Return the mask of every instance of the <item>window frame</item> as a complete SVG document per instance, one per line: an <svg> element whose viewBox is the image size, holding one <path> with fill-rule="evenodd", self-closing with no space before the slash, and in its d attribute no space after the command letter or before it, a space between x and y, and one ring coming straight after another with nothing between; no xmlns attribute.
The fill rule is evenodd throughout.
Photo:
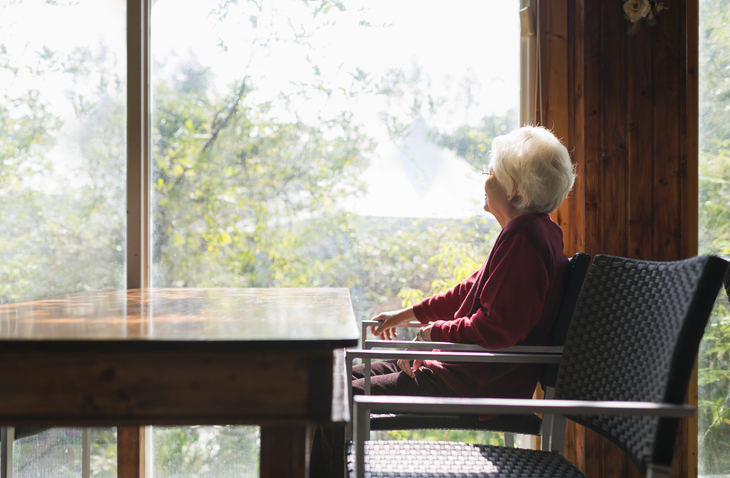
<svg viewBox="0 0 730 478"><path fill-rule="evenodd" d="M150 34L151 0L126 0L127 46L127 135L126 182L127 186L126 283L128 289L146 288L150 286L151 252L151 113ZM137 427L117 427L117 443L118 477L123 478L143 478L152 476L152 443L151 426ZM536 51L536 36L533 31L522 35L520 41L520 124L534 124L535 110L537 76L539 72ZM520 9L525 9L534 26L536 16L529 0L520 0Z"/></svg>

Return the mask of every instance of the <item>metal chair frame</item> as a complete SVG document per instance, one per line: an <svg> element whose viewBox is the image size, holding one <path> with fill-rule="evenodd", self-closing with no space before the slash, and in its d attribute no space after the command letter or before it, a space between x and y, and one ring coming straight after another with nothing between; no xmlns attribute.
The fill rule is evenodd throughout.
<svg viewBox="0 0 730 478"><path fill-rule="evenodd" d="M538 363L556 366L563 349L562 345L530 346L517 346L496 350L490 350L474 344L462 344L446 342L420 342L396 340L388 341L368 338L368 327L378 325L377 321L362 321L361 338L361 349L351 349L347 351L347 373L351 377L353 359L358 358L362 359L365 366L364 390L366 395L370 395L370 367L373 358L386 359L428 359L458 362L525 363ZM553 333L553 343L562 343L567 331L567 322L572 314L581 287L590 264L590 255L578 253L571 258L565 297L569 299L561 307L558 322ZM541 438L541 449L563 453L565 432L565 419L544 413L538 433ZM550 378L542 377L544 396L549 399L553 398L553 387L555 372ZM503 432L506 446L514 447L514 434L508 431L498 430ZM411 321L406 327L422 327L421 322ZM352 438L352 429L349 424L345 433L348 440ZM408 349L400 352L376 350L373 348L388 349ZM456 355L442 355L442 352L451 352ZM413 349L427 352L412 353ZM353 405L351 389L349 402ZM430 352L437 348L440 352Z"/></svg>
<svg viewBox="0 0 730 478"><path fill-rule="evenodd" d="M727 262L717 257L707 256L673 262L661 263L598 255L583 289L560 364L555 399L541 400L374 396L368 395L354 397L354 473L357 478L365 477L364 456L371 412L417 413L518 414L542 413L570 418L608 438L624 450L648 478L669 477L679 418L693 416L695 408L683 403L693 364L703 332L724 277L726 290L730 281L730 269ZM656 364L637 370L633 362L645 360L649 355ZM521 460L523 456L542 452L516 449L511 456ZM598 331L612 335L613 346L605 346ZM623 417L660 417L647 422ZM628 382L622 373L640 372ZM616 389L604 386L604 377L616 384ZM625 401L621 396L638 396L640 401ZM620 364L619 368L608 368L606 361ZM645 397L663 397L656 401Z"/></svg>

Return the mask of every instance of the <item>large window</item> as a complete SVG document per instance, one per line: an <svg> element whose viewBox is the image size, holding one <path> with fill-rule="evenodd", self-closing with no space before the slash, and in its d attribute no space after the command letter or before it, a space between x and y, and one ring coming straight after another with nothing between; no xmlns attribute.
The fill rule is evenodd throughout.
<svg viewBox="0 0 730 478"><path fill-rule="evenodd" d="M482 211L483 182L478 171L485 163L493 136L516 127L519 98L519 27L516 2L379 1L321 2L282 1L240 2L159 0L152 9L152 157L153 285L181 287L349 287L359 319L445 289L474 271L487 254L493 225ZM247 448L251 437L241 429L215 427L192 429L155 429L155 448L165 454L170 436L194 450L198 442L216 443L216 437L240 436L239 450ZM208 447L199 461L189 460L201 469L223 463ZM170 461L155 453L157 462Z"/></svg>
<svg viewBox="0 0 730 478"><path fill-rule="evenodd" d="M701 254L715 254L730 258L730 2L726 0L701 0L700 5L700 163L700 216L699 241ZM730 476L730 308L724 290L718 300L702 344L699 359L699 471L701 475L714 476Z"/></svg>
<svg viewBox="0 0 730 478"><path fill-rule="evenodd" d="M313 1L159 0L151 2L149 163L150 287L348 287L359 320L445 289L472 273L485 258L496 231L493 219L482 211L483 183L479 170L484 166L493 137L518 126L520 48L518 3L493 0L393 0ZM125 1L18 1L0 6L0 198L0 292L0 301L9 302L83 290L126 287L125 217L126 134ZM257 428L240 427L154 428L153 476L257 476ZM47 446L37 441L18 452L28 454ZM114 456L96 460L105 473Z"/></svg>
<svg viewBox="0 0 730 478"><path fill-rule="evenodd" d="M86 290L124 287L126 282L125 261L125 191L123 179L126 167L125 124L125 3L117 0L79 0L71 2L16 1L0 3L0 303L20 301ZM82 431L78 429L53 429L15 441L14 476L80 476ZM113 476L116 465L114 430L110 429L93 430L92 462L96 476ZM29 430L19 428L19 437Z"/></svg>

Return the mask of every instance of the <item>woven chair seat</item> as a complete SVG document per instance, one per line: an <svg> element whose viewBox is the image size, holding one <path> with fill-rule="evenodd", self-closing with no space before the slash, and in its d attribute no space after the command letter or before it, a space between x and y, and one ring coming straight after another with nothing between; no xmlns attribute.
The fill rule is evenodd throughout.
<svg viewBox="0 0 730 478"><path fill-rule="evenodd" d="M490 478L583 478L587 477L561 455L549 452L450 442L377 441L370 441L365 443L365 478L475 478L479 477ZM348 472L354 477L354 454L349 453Z"/></svg>
<svg viewBox="0 0 730 478"><path fill-rule="evenodd" d="M511 433L525 435L539 435L542 421L537 415L501 415L488 420L481 420L475 415L427 415L405 414L372 414L370 421L370 430L402 430L435 429L481 430Z"/></svg>

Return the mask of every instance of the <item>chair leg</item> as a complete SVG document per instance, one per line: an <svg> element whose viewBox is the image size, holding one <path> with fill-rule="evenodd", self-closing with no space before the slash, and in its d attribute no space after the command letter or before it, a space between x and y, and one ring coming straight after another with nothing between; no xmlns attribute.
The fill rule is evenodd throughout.
<svg viewBox="0 0 730 478"><path fill-rule="evenodd" d="M504 441L505 447L512 448L514 448L514 434L512 433L505 432L504 435Z"/></svg>
<svg viewBox="0 0 730 478"><path fill-rule="evenodd" d="M365 474L364 461L365 442L370 436L369 422L370 414L370 407L366 405L355 403L354 410L354 436L355 440L354 444L355 454L355 478L364 478Z"/></svg>
<svg viewBox="0 0 730 478"><path fill-rule="evenodd" d="M541 442L541 451L550 451L552 433L553 429L554 415L550 414L543 414L541 428L540 432Z"/></svg>
<svg viewBox="0 0 730 478"><path fill-rule="evenodd" d="M0 478L11 478L13 469L12 461L13 451L13 444L15 437L15 429L11 426L0 427L0 439L1 443L0 446Z"/></svg>
<svg viewBox="0 0 730 478"><path fill-rule="evenodd" d="M542 414L542 421L540 433L541 439L541 451L551 451L551 442L553 433L554 421L554 414ZM546 387L544 391L544 399L554 399L555 392L554 391L554 387Z"/></svg>
<svg viewBox="0 0 730 478"><path fill-rule="evenodd" d="M352 441L353 425L352 427L354 410L353 407L353 398L351 382L353 362L351 358L345 357L347 373L346 379L348 380L347 385L348 396L349 406L351 418L345 426L345 437L346 441Z"/></svg>
<svg viewBox="0 0 730 478"><path fill-rule="evenodd" d="M364 395L371 395L371 380L370 382L371 374L371 358L363 358L363 362L365 366L364 369Z"/></svg>
<svg viewBox="0 0 730 478"><path fill-rule="evenodd" d="M567 419L560 415L553 415L552 431L550 435L550 446L549 451L556 452L562 455L564 455L566 428Z"/></svg>

